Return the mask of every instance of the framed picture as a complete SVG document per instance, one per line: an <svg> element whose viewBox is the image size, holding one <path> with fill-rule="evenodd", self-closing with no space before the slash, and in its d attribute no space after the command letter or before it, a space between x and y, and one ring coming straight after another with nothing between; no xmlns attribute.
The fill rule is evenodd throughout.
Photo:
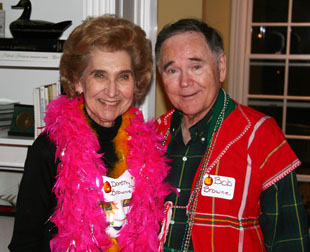
<svg viewBox="0 0 310 252"><path fill-rule="evenodd" d="M9 135L18 136L34 136L34 106L32 105L16 104L14 104L14 109L13 116L9 132L8 133Z"/></svg>
<svg viewBox="0 0 310 252"><path fill-rule="evenodd" d="M1 170L1 167L0 169L0 215L5 216L15 216L17 196L21 179L23 173L19 171Z"/></svg>

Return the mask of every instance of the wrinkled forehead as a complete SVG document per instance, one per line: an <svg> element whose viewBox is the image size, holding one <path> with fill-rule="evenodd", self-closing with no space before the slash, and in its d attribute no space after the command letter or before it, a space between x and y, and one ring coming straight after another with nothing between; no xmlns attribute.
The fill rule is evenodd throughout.
<svg viewBox="0 0 310 252"><path fill-rule="evenodd" d="M201 61L208 60L211 58L215 58L215 55L211 51L202 34L198 32L184 32L186 33L177 34L171 37L164 42L161 49L159 63L158 61L158 66L161 71L169 65L179 62L180 63L184 63L194 61Z"/></svg>
<svg viewBox="0 0 310 252"><path fill-rule="evenodd" d="M157 58L157 63L158 63L162 55L163 47L166 45L164 44L168 44L172 41L176 40L187 41L191 39L193 37L199 37L201 41L200 42L206 46L208 47L208 43L205 37L202 33L198 31L194 31L190 30L191 31L181 31L170 34L161 44L158 52Z"/></svg>

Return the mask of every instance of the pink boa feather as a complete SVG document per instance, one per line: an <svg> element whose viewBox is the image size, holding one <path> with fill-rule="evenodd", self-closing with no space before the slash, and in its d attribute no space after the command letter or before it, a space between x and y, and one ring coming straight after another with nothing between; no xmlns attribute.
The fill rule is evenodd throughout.
<svg viewBox="0 0 310 252"><path fill-rule="evenodd" d="M106 174L106 170L98 152L99 144L96 136L86 121L86 118L81 108L83 98L68 99L65 95L61 97L49 104L45 121L47 126L46 130L51 140L57 145L56 156L60 161L57 173L57 181L54 187L54 191L58 200L57 207L51 219L58 228L58 233L52 240L50 244L53 252L76 251L104 251L112 245L109 237L105 232L107 225L103 209L97 204L104 201L102 190L102 176ZM153 121L144 123L142 114L137 108L130 108L130 113L136 114L127 130L129 136L128 147L130 151L127 160L129 171L135 178L135 187L132 198L130 211L127 215L128 224L121 230L118 240L121 251L158 251L158 235L160 227L160 223L164 216L163 211L164 198L171 192L171 187L163 181L170 170L164 155L166 150L161 146L162 138L157 135Z"/></svg>

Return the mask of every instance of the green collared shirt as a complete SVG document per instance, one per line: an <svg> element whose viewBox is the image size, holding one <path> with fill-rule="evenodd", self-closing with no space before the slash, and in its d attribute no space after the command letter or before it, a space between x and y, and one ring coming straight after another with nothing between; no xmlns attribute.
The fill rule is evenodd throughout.
<svg viewBox="0 0 310 252"><path fill-rule="evenodd" d="M180 111L176 110L171 119L171 125L170 129L171 133L171 139L168 148L168 158L173 160L172 167L167 179L173 186L177 188L179 192L179 196L172 194L168 196L167 200L172 201L174 205L181 206L186 206L188 203L191 191L192 184L196 171L207 148L213 131L216 126L217 119L223 107L224 101L224 91L221 89L214 105L213 106L203 119L189 129L191 137L191 140L185 145L183 141L181 126L183 115ZM166 240L165 247L165 251L178 251L181 247L185 231L187 217L185 209L178 209L174 208L172 213L173 225L171 225ZM228 100L225 114L225 118L236 108L236 104L227 96ZM190 250L193 250L193 246L191 241ZM172 247L175 250L171 250Z"/></svg>
<svg viewBox="0 0 310 252"><path fill-rule="evenodd" d="M260 201L262 212L259 221L263 233L265 246L267 251L305 251L310 251L310 244L307 220L303 203L299 194L295 172L292 172L263 192L261 196ZM216 118L223 105L223 91L221 90L215 104L206 116L196 124L190 128L191 140L185 145L183 141L181 127L181 123L183 116L181 112L176 110L171 119L171 139L168 148L168 158L172 160L171 164L172 168L167 180L178 189L180 195L172 194L167 197L167 200L172 201L174 205L181 206L187 206L194 177L203 155L208 146L209 140L215 125L213 118ZM180 251L182 244L186 225L187 217L185 209L174 208L172 214L172 219L173 223L170 227L166 240L164 251ZM231 99L227 107L226 118L231 111L235 109L236 105ZM190 250L194 249L191 241Z"/></svg>

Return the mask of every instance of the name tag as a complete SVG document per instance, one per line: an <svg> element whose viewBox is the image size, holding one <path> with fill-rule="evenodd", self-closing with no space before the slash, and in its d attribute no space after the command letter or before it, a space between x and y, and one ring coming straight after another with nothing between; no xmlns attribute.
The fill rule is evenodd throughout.
<svg viewBox="0 0 310 252"><path fill-rule="evenodd" d="M235 185L235 179L230 177L211 175L206 174L204 177L201 193L204 196L220 198L231 200L232 199L234 195Z"/></svg>
<svg viewBox="0 0 310 252"><path fill-rule="evenodd" d="M132 198L132 194L134 187L134 179L127 170L120 176L121 177L114 179L103 175L103 179L104 185L102 189L103 193L104 193L104 197L107 202L122 201L120 200L130 199Z"/></svg>

